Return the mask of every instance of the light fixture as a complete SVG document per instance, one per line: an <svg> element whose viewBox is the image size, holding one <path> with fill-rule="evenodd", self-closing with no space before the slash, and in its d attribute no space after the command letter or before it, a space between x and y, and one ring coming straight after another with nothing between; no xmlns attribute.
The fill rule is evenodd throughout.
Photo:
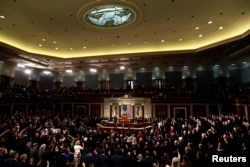
<svg viewBox="0 0 250 167"><path fill-rule="evenodd" d="M124 70L126 68L124 66L120 66L120 70Z"/></svg>
<svg viewBox="0 0 250 167"><path fill-rule="evenodd" d="M17 64L18 67L25 68L25 65L21 64Z"/></svg>
<svg viewBox="0 0 250 167"><path fill-rule="evenodd" d="M199 27L195 27L196 30L199 30Z"/></svg>
<svg viewBox="0 0 250 167"><path fill-rule="evenodd" d="M51 74L51 72L46 70L42 72L47 75Z"/></svg>
<svg viewBox="0 0 250 167"><path fill-rule="evenodd" d="M204 36L201 34L198 35L199 39L200 38Z"/></svg>
<svg viewBox="0 0 250 167"><path fill-rule="evenodd" d="M93 68L90 68L90 72L97 72L97 70Z"/></svg>
<svg viewBox="0 0 250 167"><path fill-rule="evenodd" d="M70 69L66 70L66 73L72 73L72 71L73 70Z"/></svg>
<svg viewBox="0 0 250 167"><path fill-rule="evenodd" d="M122 26L132 23L135 18L135 12L131 9L124 6L111 4L109 5L103 5L92 8L94 9L89 10L87 14L84 16L86 21L93 26L110 28Z"/></svg>
<svg viewBox="0 0 250 167"><path fill-rule="evenodd" d="M212 24L214 22L212 21L208 21L208 24Z"/></svg>
<svg viewBox="0 0 250 167"><path fill-rule="evenodd" d="M219 30L222 30L223 28L223 26L221 26L220 25Z"/></svg>
<svg viewBox="0 0 250 167"><path fill-rule="evenodd" d="M1 15L0 17L1 19L5 19L5 16Z"/></svg>
<svg viewBox="0 0 250 167"><path fill-rule="evenodd" d="M27 69L23 72L25 72L25 74L31 74L31 70Z"/></svg>

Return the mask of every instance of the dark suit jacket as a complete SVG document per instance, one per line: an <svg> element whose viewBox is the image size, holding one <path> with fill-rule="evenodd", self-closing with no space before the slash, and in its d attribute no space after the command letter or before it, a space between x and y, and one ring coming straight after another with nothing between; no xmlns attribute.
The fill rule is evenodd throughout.
<svg viewBox="0 0 250 167"><path fill-rule="evenodd" d="M109 156L103 154L99 154L101 155L98 155L97 160L97 166L100 167L109 167L110 166L109 163L110 165L110 160Z"/></svg>
<svg viewBox="0 0 250 167"><path fill-rule="evenodd" d="M115 154L111 156L111 161L112 167L122 167L123 165L123 163L124 157L120 155L116 154Z"/></svg>

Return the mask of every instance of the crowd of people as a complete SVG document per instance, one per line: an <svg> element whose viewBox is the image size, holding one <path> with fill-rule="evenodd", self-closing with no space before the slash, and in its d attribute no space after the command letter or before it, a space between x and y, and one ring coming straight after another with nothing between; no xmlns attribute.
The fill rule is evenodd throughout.
<svg viewBox="0 0 250 167"><path fill-rule="evenodd" d="M149 87L138 87L129 90L125 89L108 89L104 90L96 89L89 89L77 86L53 88L41 89L23 86L21 85L16 85L11 88L2 88L0 91L0 99L20 99L49 98L53 98L53 99L70 97L77 98L85 97L92 98L100 98L116 96L116 94L120 96L128 91L134 96L145 97L155 99L166 99L187 98L191 98L195 99L200 98L228 98L245 97L249 98L250 92L250 83L242 83L227 85L215 84L206 83L202 84L185 84L182 86L167 85L161 88Z"/></svg>
<svg viewBox="0 0 250 167"><path fill-rule="evenodd" d="M157 118L152 121L152 130L132 131L124 133L120 133L115 130L109 132L99 129L94 125L101 122L102 118L96 117L80 117L73 118L67 115L59 114L52 114L46 110L42 112L36 112L29 116L17 112L9 118L1 119L1 133L9 129L8 134L0 140L0 166L5 167L107 167L181 167L186 167L207 166L211 161L211 155L218 154L244 156L249 155L250 137L250 121L248 117L242 117L235 115L212 115L208 117L195 117L191 116L186 119L182 118L173 118L163 119Z"/></svg>

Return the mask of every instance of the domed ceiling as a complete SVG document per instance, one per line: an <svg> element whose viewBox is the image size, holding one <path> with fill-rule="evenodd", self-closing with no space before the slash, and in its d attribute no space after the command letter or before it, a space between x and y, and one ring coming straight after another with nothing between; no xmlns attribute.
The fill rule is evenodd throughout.
<svg viewBox="0 0 250 167"><path fill-rule="evenodd" d="M249 62L249 56L250 0L211 0L207 1L199 0L108 0L72 0L74 1L62 0L58 1L52 0L41 1L35 0L31 1L13 0L1 0L0 11L0 60L4 62L15 63L20 62L28 64L35 68L43 68L60 71L66 68L72 68L82 70L89 67L96 67L102 69L110 69L122 65L132 68L145 67L153 67L157 66L161 67L191 65L191 66L204 65L211 65L221 63L228 65L234 63Z"/></svg>

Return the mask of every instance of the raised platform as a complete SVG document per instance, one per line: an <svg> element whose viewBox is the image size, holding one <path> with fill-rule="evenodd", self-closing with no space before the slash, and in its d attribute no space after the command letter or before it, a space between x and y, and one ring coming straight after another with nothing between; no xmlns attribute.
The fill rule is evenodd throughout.
<svg viewBox="0 0 250 167"><path fill-rule="evenodd" d="M112 132L110 131L121 133L126 133L136 131L140 131L144 130L149 131L152 129L152 124L151 122L135 123L117 123L115 124L114 122L102 121L102 123L101 124L97 124L97 128L101 129L99 130L104 130L108 132Z"/></svg>

